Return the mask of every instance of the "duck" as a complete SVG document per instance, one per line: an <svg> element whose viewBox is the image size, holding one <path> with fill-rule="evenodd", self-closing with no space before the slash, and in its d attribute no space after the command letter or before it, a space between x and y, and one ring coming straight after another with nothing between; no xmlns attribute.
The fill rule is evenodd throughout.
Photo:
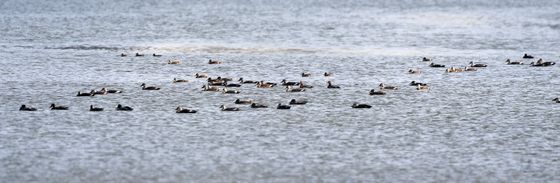
<svg viewBox="0 0 560 183"><path fill-rule="evenodd" d="M188 82L188 80L184 79L180 79L174 78L173 81L173 83L179 83L184 82Z"/></svg>
<svg viewBox="0 0 560 183"><path fill-rule="evenodd" d="M211 86L205 84L205 86L204 84L202 88L203 90L204 91L220 91L221 89L217 87Z"/></svg>
<svg viewBox="0 0 560 183"><path fill-rule="evenodd" d="M252 104L253 102L253 100L249 99L237 99L233 102L236 104Z"/></svg>
<svg viewBox="0 0 560 183"><path fill-rule="evenodd" d="M103 87L102 89L98 91L92 90L93 94L96 95L105 95L109 92L105 89Z"/></svg>
<svg viewBox="0 0 560 183"><path fill-rule="evenodd" d="M289 82L285 80L287 79L283 79L281 82L283 86L290 86L299 85L299 82Z"/></svg>
<svg viewBox="0 0 560 183"><path fill-rule="evenodd" d="M286 109L284 110L289 109L292 107L289 105L284 105L280 103L278 103L277 108L278 109Z"/></svg>
<svg viewBox="0 0 560 183"><path fill-rule="evenodd" d="M197 110L190 109L186 108L181 108L183 107L179 106L176 108L176 113L197 113Z"/></svg>
<svg viewBox="0 0 560 183"><path fill-rule="evenodd" d="M286 92L304 92L305 90L305 88L292 88L292 86L286 86Z"/></svg>
<svg viewBox="0 0 560 183"><path fill-rule="evenodd" d="M546 66L550 66L555 65L555 62L545 62L541 59L543 58L539 59L536 63L531 62L531 64L529 65L538 67L540 66L542 67Z"/></svg>
<svg viewBox="0 0 560 183"><path fill-rule="evenodd" d="M209 76L205 73L195 73L195 78L206 78Z"/></svg>
<svg viewBox="0 0 560 183"><path fill-rule="evenodd" d="M522 58L525 59L532 59L535 58L531 55L528 55L526 52Z"/></svg>
<svg viewBox="0 0 560 183"><path fill-rule="evenodd" d="M523 62L521 61L510 61L510 59L507 59L506 62L507 65L523 65Z"/></svg>
<svg viewBox="0 0 560 183"><path fill-rule="evenodd" d="M122 91L121 90L111 89L102 88L101 91L106 91L108 93L122 93Z"/></svg>
<svg viewBox="0 0 560 183"><path fill-rule="evenodd" d="M178 59L172 59L168 60L167 64L179 64L182 62Z"/></svg>
<svg viewBox="0 0 560 183"><path fill-rule="evenodd" d="M76 96L94 96L95 95L95 91L93 90L92 90L88 93L83 93L80 91L79 90Z"/></svg>
<svg viewBox="0 0 560 183"><path fill-rule="evenodd" d="M257 88L271 88L275 86L275 85L274 83L270 83L262 81L261 81L256 84Z"/></svg>
<svg viewBox="0 0 560 183"><path fill-rule="evenodd" d="M340 87L341 86L335 85L333 85L331 81L327 81L327 88L335 89L339 89Z"/></svg>
<svg viewBox="0 0 560 183"><path fill-rule="evenodd" d="M302 72L304 73L300 74L303 76L301 77L310 77L311 75L311 73Z"/></svg>
<svg viewBox="0 0 560 183"><path fill-rule="evenodd" d="M428 62L432 60L426 57L423 57L422 60L424 62Z"/></svg>
<svg viewBox="0 0 560 183"><path fill-rule="evenodd" d="M398 87L394 86L385 85L384 83L380 83L379 85L380 89L393 90L398 90Z"/></svg>
<svg viewBox="0 0 560 183"><path fill-rule="evenodd" d="M252 108L268 108L268 106L263 104L255 103L253 103L249 106Z"/></svg>
<svg viewBox="0 0 560 183"><path fill-rule="evenodd" d="M90 105L90 107L89 111L103 111L104 109L99 107L95 107L92 105Z"/></svg>
<svg viewBox="0 0 560 183"><path fill-rule="evenodd" d="M551 101L555 101L556 103L560 103L560 98L556 97L558 98L555 98Z"/></svg>
<svg viewBox="0 0 560 183"><path fill-rule="evenodd" d="M444 67L446 66L442 64L438 64L430 63L430 65L428 66L433 67Z"/></svg>
<svg viewBox="0 0 560 183"><path fill-rule="evenodd" d="M333 73L329 72L324 72L324 74L322 74L326 77L329 77L333 75Z"/></svg>
<svg viewBox="0 0 560 183"><path fill-rule="evenodd" d="M227 107L223 105L220 106L221 111L240 111L240 108L234 107Z"/></svg>
<svg viewBox="0 0 560 183"><path fill-rule="evenodd" d="M409 69L408 73L411 74L420 74L421 72L421 70L417 68L417 69L412 70L414 69Z"/></svg>
<svg viewBox="0 0 560 183"><path fill-rule="evenodd" d="M246 84L254 84L258 83L258 81L246 80L245 81L242 77L237 80L241 83Z"/></svg>
<svg viewBox="0 0 560 183"><path fill-rule="evenodd" d="M241 87L241 84L236 83L232 83L224 82L224 86L227 87Z"/></svg>
<svg viewBox="0 0 560 183"><path fill-rule="evenodd" d="M225 86L226 81L225 83L225 81L218 80L216 81L208 81L208 85L215 86Z"/></svg>
<svg viewBox="0 0 560 183"><path fill-rule="evenodd" d="M453 67L446 69L446 72L450 73L455 72L463 72L463 69L454 67Z"/></svg>
<svg viewBox="0 0 560 183"><path fill-rule="evenodd" d="M146 86L146 84L144 83L141 84L142 90L160 90L160 88L159 87L151 86Z"/></svg>
<svg viewBox="0 0 560 183"><path fill-rule="evenodd" d="M474 63L472 60L470 63L469 61L469 66L472 67L487 67L487 64L483 64L479 63L475 64Z"/></svg>
<svg viewBox="0 0 560 183"><path fill-rule="evenodd" d="M412 86L420 86L418 85L422 86L426 86L428 84L414 81L411 81L410 84Z"/></svg>
<svg viewBox="0 0 560 183"><path fill-rule="evenodd" d="M477 69L473 67L469 66L464 66L466 67L462 70L467 71L477 71Z"/></svg>
<svg viewBox="0 0 560 183"><path fill-rule="evenodd" d="M163 55L154 53L151 55L154 57L161 57Z"/></svg>
<svg viewBox="0 0 560 183"><path fill-rule="evenodd" d="M428 91L429 90L429 86L427 85L417 85L417 88L416 89L420 91Z"/></svg>
<svg viewBox="0 0 560 183"><path fill-rule="evenodd" d="M121 52L120 57L127 57L127 54L123 53L122 54Z"/></svg>
<svg viewBox="0 0 560 183"><path fill-rule="evenodd" d="M300 81L298 86L301 88L313 88L313 86L309 85L305 85L303 81Z"/></svg>
<svg viewBox="0 0 560 183"><path fill-rule="evenodd" d="M227 88L223 88L223 93L228 94L239 94L240 92L241 91L233 90L228 90Z"/></svg>
<svg viewBox="0 0 560 183"><path fill-rule="evenodd" d="M382 91L375 91L375 89L371 89L369 93L369 95L385 95L386 93Z"/></svg>
<svg viewBox="0 0 560 183"><path fill-rule="evenodd" d="M133 111L133 108L129 106L123 106L120 104L119 104L116 106L116 110L119 111Z"/></svg>
<svg viewBox="0 0 560 183"><path fill-rule="evenodd" d="M223 62L216 60L209 59L208 64L222 64Z"/></svg>
<svg viewBox="0 0 560 183"><path fill-rule="evenodd" d="M371 108L372 106L367 104L363 104L353 103L351 107L354 108Z"/></svg>
<svg viewBox="0 0 560 183"><path fill-rule="evenodd" d="M295 99L291 99L289 103L291 105L303 105L307 103L308 103L308 101L303 99L298 99L300 100Z"/></svg>
<svg viewBox="0 0 560 183"><path fill-rule="evenodd" d="M18 109L21 111L37 111L37 109L32 107L29 107L25 105L20 105L22 106Z"/></svg>
<svg viewBox="0 0 560 183"><path fill-rule="evenodd" d="M70 107L64 106L58 106L53 103L50 105L50 109L53 110L68 110L69 108Z"/></svg>
<svg viewBox="0 0 560 183"><path fill-rule="evenodd" d="M137 52L135 55L137 57L143 57L144 55L145 54L141 54Z"/></svg>

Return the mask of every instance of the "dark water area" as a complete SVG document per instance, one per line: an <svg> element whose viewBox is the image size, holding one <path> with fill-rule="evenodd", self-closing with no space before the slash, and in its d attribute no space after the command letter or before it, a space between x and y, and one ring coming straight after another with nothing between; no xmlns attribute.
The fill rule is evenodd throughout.
<svg viewBox="0 0 560 183"><path fill-rule="evenodd" d="M365 182L558 182L560 175L560 105L551 100L560 96L559 66L532 67L528 64L539 59L556 62L560 60L560 1L332 1L175 1L171 0L135 1L6 0L0 2L0 144L0 182ZM215 76L279 82L283 79L304 82L315 87L304 92L291 93L280 87L264 89L248 83L238 88L241 94L201 91L206 80L193 77L199 71ZM431 57L433 62L452 67L464 67L471 61L489 65L474 72L446 73L444 68L431 68L421 57ZM122 90L121 94L75 97L78 91L85 92L103 87ZM232 103L236 98L249 98L271 106L263 110ZM274 109L277 103L288 103L291 98L307 99L310 103L285 110ZM377 89L380 82L400 87L382 96L367 95L371 89ZM428 83L431 90L424 92L408 85L412 80ZM176 114L177 105L199 110L194 114ZM47 107L52 103L70 106L69 111L52 111ZM158 91L141 91L140 83L161 87ZM134 107L131 112L115 111L118 103ZM238 112L220 112L219 105L241 108ZM368 109L354 109L349 107L355 102L373 105ZM17 111L23 103L39 109L33 112ZM522 60L526 65L506 65L505 59ZM90 104L106 108L101 112L88 112ZM332 81L342 89L326 89L326 81ZM167 65L169 59L181 59L181 64ZM223 64L209 65L208 59L222 60ZM188 79L187 83L172 83L173 78ZM420 69L422 74L409 74L408 69ZM533 55L535 59L522 59L524 52ZM310 72L312 77L301 77L302 72ZM145 57L134 57L135 52L144 53ZM335 73L330 77L323 77L324 72ZM152 53L163 54L152 58Z"/></svg>

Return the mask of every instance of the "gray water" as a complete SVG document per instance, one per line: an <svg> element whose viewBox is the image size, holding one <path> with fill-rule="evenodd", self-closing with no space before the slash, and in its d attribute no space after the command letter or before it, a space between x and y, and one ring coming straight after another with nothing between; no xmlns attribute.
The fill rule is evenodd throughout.
<svg viewBox="0 0 560 183"><path fill-rule="evenodd" d="M0 182L386 182L560 182L560 106L550 100L559 96L559 67L508 66L503 62L507 59L520 60L524 52L549 61L558 61L560 54L560 1L515 1L341 1L182 1L166 0L140 1L2 0L0 4L0 159ZM205 72L214 77L218 76L278 82L283 79L294 81L302 80L315 87L303 93L286 93L283 88L261 89L251 85L241 86L238 96L200 90L205 80L193 78L195 72ZM232 104L236 98L249 98L273 106L280 102L286 103L292 98L304 98L310 101L307 105L295 106L290 110L256 109ZM465 66L470 60L490 65L475 72L445 73L444 69L430 68L420 59L425 56L433 58L434 62L451 66ZM124 90L122 94L88 97L75 97L76 91L87 91L104 87ZM381 82L401 87L383 96L371 96L367 93ZM407 85L412 80L430 83L430 92L420 92ZM197 114L175 114L174 109L180 105L198 110ZM119 57L120 52L132 55L137 52L148 54L157 53L163 57ZM49 111L50 102L70 106L69 111ZM133 112L118 112L113 109L117 103L135 107ZM22 103L36 107L40 110L32 113L17 111ZM241 107L240 112L221 112L218 107L222 105ZM162 87L161 91L141 91L140 83ZM351 109L352 102L369 103L372 109ZM106 108L104 112L88 112L90 104ZM329 79L343 88L338 90L325 88ZM420 68L424 73L417 75L407 74L409 68ZM183 64L167 65L167 59L180 58ZM207 59L222 59L225 64L209 65ZM174 77L188 79L188 83L171 83ZM301 72L312 72L312 77L302 79ZM322 72L334 72L334 77L322 77Z"/></svg>

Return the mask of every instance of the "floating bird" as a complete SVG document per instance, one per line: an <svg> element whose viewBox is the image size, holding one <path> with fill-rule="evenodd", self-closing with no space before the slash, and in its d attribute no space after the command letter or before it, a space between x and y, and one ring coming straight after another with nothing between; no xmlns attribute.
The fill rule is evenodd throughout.
<svg viewBox="0 0 560 183"><path fill-rule="evenodd" d="M119 103L116 107L116 110L119 111L133 111L133 108L128 106L123 106L120 104Z"/></svg>
<svg viewBox="0 0 560 183"><path fill-rule="evenodd" d="M252 103L250 107L253 108L268 108L268 106L263 104L256 103Z"/></svg>
<svg viewBox="0 0 560 183"><path fill-rule="evenodd" d="M185 79L180 79L174 78L173 81L173 83L187 82L189 81Z"/></svg>
<svg viewBox="0 0 560 183"><path fill-rule="evenodd" d="M94 96L95 95L95 91L93 90L92 90L88 93L83 93L79 91L78 92L76 96Z"/></svg>
<svg viewBox="0 0 560 183"><path fill-rule="evenodd" d="M301 77L310 77L311 75L311 73L302 72L304 73L300 74L303 76Z"/></svg>
<svg viewBox="0 0 560 183"><path fill-rule="evenodd" d="M386 85L384 83L380 83L379 85L380 89L391 90L398 90L398 87L394 86Z"/></svg>
<svg viewBox="0 0 560 183"><path fill-rule="evenodd" d="M487 64L483 64L479 63L475 64L474 63L472 60L470 63L469 61L469 66L472 67L487 67Z"/></svg>
<svg viewBox="0 0 560 183"><path fill-rule="evenodd" d="M246 80L245 81L242 77L237 80L241 83L246 84L254 84L258 83L258 81Z"/></svg>
<svg viewBox="0 0 560 183"><path fill-rule="evenodd" d="M154 57L161 57L162 55L154 53L151 55Z"/></svg>
<svg viewBox="0 0 560 183"><path fill-rule="evenodd" d="M333 75L333 73L329 72L324 72L324 74L322 74L326 77L329 77Z"/></svg>
<svg viewBox="0 0 560 183"><path fill-rule="evenodd" d="M385 95L386 93L382 91L375 91L375 89L371 89L369 92L369 95Z"/></svg>
<svg viewBox="0 0 560 183"><path fill-rule="evenodd" d="M430 65L428 66L433 67L437 67L435 68L440 67L444 67L446 66L442 64L438 64L430 63Z"/></svg>
<svg viewBox="0 0 560 183"><path fill-rule="evenodd" d="M137 52L135 55L137 57L143 57L144 55L145 54L141 54Z"/></svg>
<svg viewBox="0 0 560 183"><path fill-rule="evenodd" d="M197 113L197 111L195 110L190 109L186 108L181 108L183 107L179 106L176 108L176 113Z"/></svg>
<svg viewBox="0 0 560 183"><path fill-rule="evenodd" d="M525 59L532 59L535 58L531 55L528 55L526 52L522 58Z"/></svg>
<svg viewBox="0 0 560 183"><path fill-rule="evenodd" d="M284 105L280 103L278 103L277 108L278 109L290 109L291 107L292 106L286 105Z"/></svg>
<svg viewBox="0 0 560 183"><path fill-rule="evenodd" d="M58 106L53 103L50 105L50 109L53 110L68 110L69 108L70 107L64 106Z"/></svg>
<svg viewBox="0 0 560 183"><path fill-rule="evenodd" d="M209 76L205 73L196 73L195 76L197 78L206 78Z"/></svg>
<svg viewBox="0 0 560 183"><path fill-rule="evenodd" d="M371 108L372 106L367 104L363 104L353 103L354 104L350 107L355 108Z"/></svg>
<svg viewBox="0 0 560 183"><path fill-rule="evenodd" d="M521 61L510 61L510 59L507 59L506 61L507 65L523 65L523 62Z"/></svg>
<svg viewBox="0 0 560 183"><path fill-rule="evenodd" d="M25 105L20 105L22 106L18 109L21 111L37 111L37 109L32 107L29 107Z"/></svg>
<svg viewBox="0 0 560 183"><path fill-rule="evenodd" d="M213 60L211 58L208 62L208 64L222 64L223 62L217 60Z"/></svg>
<svg viewBox="0 0 560 183"><path fill-rule="evenodd" d="M226 107L223 105L220 106L221 111L240 111L240 109L236 107Z"/></svg>
<svg viewBox="0 0 560 183"><path fill-rule="evenodd" d="M331 81L327 81L327 88L335 89L339 89L340 87L341 86L335 85L333 85Z"/></svg>
<svg viewBox="0 0 560 183"><path fill-rule="evenodd" d="M99 107L95 107L92 105L90 105L90 107L89 111L103 111L104 109Z"/></svg>
<svg viewBox="0 0 560 183"><path fill-rule="evenodd" d="M233 102L236 104L252 104L253 102L253 100L249 99L237 99Z"/></svg>
<svg viewBox="0 0 560 183"><path fill-rule="evenodd" d="M144 83L141 84L142 90L160 90L160 88L159 87L151 86L146 86L146 84Z"/></svg>

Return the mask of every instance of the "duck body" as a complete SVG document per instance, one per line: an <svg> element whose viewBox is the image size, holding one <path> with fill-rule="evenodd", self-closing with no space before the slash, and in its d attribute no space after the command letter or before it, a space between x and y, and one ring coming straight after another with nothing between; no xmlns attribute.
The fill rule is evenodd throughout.
<svg viewBox="0 0 560 183"><path fill-rule="evenodd" d="M521 61L510 61L510 59L507 59L506 62L507 65L522 65L525 64Z"/></svg>
<svg viewBox="0 0 560 183"><path fill-rule="evenodd" d="M221 89L217 87L213 86L205 85L202 87L203 91L221 91Z"/></svg>
<svg viewBox="0 0 560 183"><path fill-rule="evenodd" d="M178 59L172 59L167 61L169 62L166 64L177 65L175 64L179 64L182 62Z"/></svg>
<svg viewBox="0 0 560 183"><path fill-rule="evenodd" d="M237 99L233 102L236 104L246 104L246 105L254 103L253 102L253 100L249 99Z"/></svg>
<svg viewBox="0 0 560 183"><path fill-rule="evenodd" d="M118 104L116 108L117 111L133 111L133 108L128 106L123 106L120 104Z"/></svg>
<svg viewBox="0 0 560 183"><path fill-rule="evenodd" d="M281 81L281 82L283 86L292 86L299 85L299 82L289 82L284 79Z"/></svg>
<svg viewBox="0 0 560 183"><path fill-rule="evenodd" d="M310 77L311 75L311 73L302 72L304 73L300 74L303 76L301 77Z"/></svg>
<svg viewBox="0 0 560 183"><path fill-rule="evenodd" d="M487 64L483 64L479 63L475 64L475 63L471 61L469 64L470 67L487 67Z"/></svg>
<svg viewBox="0 0 560 183"><path fill-rule="evenodd" d="M286 110L291 108L292 107L288 105L284 105L280 103L278 103L277 108L278 109L282 109Z"/></svg>
<svg viewBox="0 0 560 183"><path fill-rule="evenodd" d="M37 111L37 109L32 107L29 107L25 105L20 105L22 106L18 109L21 111Z"/></svg>
<svg viewBox="0 0 560 183"><path fill-rule="evenodd" d="M463 72L464 70L461 68L452 67L447 69L446 68L446 72L451 73Z"/></svg>
<svg viewBox="0 0 560 183"><path fill-rule="evenodd" d="M246 80L242 79L244 78L239 78L239 80L237 80L241 83L246 84L254 84L258 83L258 81Z"/></svg>
<svg viewBox="0 0 560 183"><path fill-rule="evenodd" d="M467 66L462 70L467 71L477 71L477 69L473 67Z"/></svg>
<svg viewBox="0 0 560 183"><path fill-rule="evenodd" d="M306 100L301 100L291 99L289 103L291 105L303 105L307 103L309 102Z"/></svg>
<svg viewBox="0 0 560 183"><path fill-rule="evenodd" d="M180 79L174 78L173 81L173 83L177 83L188 82L188 80L184 79Z"/></svg>
<svg viewBox="0 0 560 183"><path fill-rule="evenodd" d="M141 84L142 90L160 90L160 88L159 87L151 86L146 86L146 84L144 83Z"/></svg>
<svg viewBox="0 0 560 183"><path fill-rule="evenodd" d="M58 106L53 103L53 104L50 105L50 109L53 110L67 110L70 108L66 106Z"/></svg>
<svg viewBox="0 0 560 183"><path fill-rule="evenodd" d="M375 89L373 89L369 91L369 95L385 95L386 93L382 91L375 91Z"/></svg>
<svg viewBox="0 0 560 183"><path fill-rule="evenodd" d="M226 87L241 87L241 84L235 83L227 83L226 81L225 86Z"/></svg>
<svg viewBox="0 0 560 183"><path fill-rule="evenodd" d="M556 103L560 103L560 98L555 98L551 101L555 101Z"/></svg>
<svg viewBox="0 0 560 183"><path fill-rule="evenodd" d="M228 94L239 94L240 92L241 91L234 90L230 90L226 88L224 88L223 91L223 93Z"/></svg>
<svg viewBox="0 0 560 183"><path fill-rule="evenodd" d="M94 95L105 95L109 92L105 89L103 87L101 90L97 91L94 90L92 91Z"/></svg>
<svg viewBox="0 0 560 183"><path fill-rule="evenodd" d="M410 69L409 69L408 73L411 74L420 74L421 73L420 69L414 69L416 70Z"/></svg>
<svg viewBox="0 0 560 183"><path fill-rule="evenodd" d="M418 85L422 86L426 86L428 84L414 81L411 81L410 84L412 86L420 86Z"/></svg>
<svg viewBox="0 0 560 183"><path fill-rule="evenodd" d="M337 85L333 85L331 81L327 81L327 88L334 89L340 89L341 87Z"/></svg>
<svg viewBox="0 0 560 183"><path fill-rule="evenodd" d="M136 53L135 56L138 57L143 57L144 55L145 54Z"/></svg>
<svg viewBox="0 0 560 183"><path fill-rule="evenodd" d="M543 67L555 65L555 62L545 62L541 59L540 59L535 63L536 62L531 62L531 64L529 65L536 67Z"/></svg>
<svg viewBox="0 0 560 183"><path fill-rule="evenodd" d="M221 111L240 111L240 109L236 107L226 107L223 105L220 106Z"/></svg>
<svg viewBox="0 0 560 183"><path fill-rule="evenodd" d="M432 63L428 66L436 68L442 68L446 66L442 64L436 64Z"/></svg>
<svg viewBox="0 0 560 183"><path fill-rule="evenodd" d="M304 92L305 90L305 88L294 88L290 86L286 86L286 92Z"/></svg>
<svg viewBox="0 0 560 183"><path fill-rule="evenodd" d="M535 58L531 55L529 55L525 53L523 57L521 58L526 59L532 59Z"/></svg>
<svg viewBox="0 0 560 183"><path fill-rule="evenodd" d="M428 62L432 60L426 57L423 57L422 60L424 62Z"/></svg>
<svg viewBox="0 0 560 183"><path fill-rule="evenodd" d="M427 85L417 85L417 90L420 91L428 91L429 90L429 86Z"/></svg>
<svg viewBox="0 0 560 183"><path fill-rule="evenodd" d="M268 106L263 104L256 103L252 103L250 107L253 108L268 108Z"/></svg>
<svg viewBox="0 0 560 183"><path fill-rule="evenodd" d="M379 86L380 89L385 90L383 89L388 90L398 90L398 87L394 86L386 85L383 83L382 82Z"/></svg>
<svg viewBox="0 0 560 183"><path fill-rule="evenodd" d="M371 108L372 106L367 104L363 104L353 103L354 104L350 107L355 108Z"/></svg>
<svg viewBox="0 0 560 183"><path fill-rule="evenodd" d="M80 96L78 97L85 96L94 96L95 95L95 91L93 89L91 92L87 93L83 93L79 91L78 92L76 96Z"/></svg>
<svg viewBox="0 0 560 183"><path fill-rule="evenodd" d="M197 111L195 110L190 109L186 108L183 108L179 106L179 107L176 108L176 113L197 113Z"/></svg>
<svg viewBox="0 0 560 183"><path fill-rule="evenodd" d="M89 111L94 111L94 112L98 111L102 111L105 109L98 107L96 107L92 105L90 105L90 107Z"/></svg>
<svg viewBox="0 0 560 183"><path fill-rule="evenodd" d="M211 58L208 62L208 64L222 64L223 62L217 60L213 60Z"/></svg>
<svg viewBox="0 0 560 183"><path fill-rule="evenodd" d="M154 53L151 55L154 57L161 57L162 55Z"/></svg>
<svg viewBox="0 0 560 183"><path fill-rule="evenodd" d="M205 73L195 73L195 78L206 78L209 76Z"/></svg>
<svg viewBox="0 0 560 183"><path fill-rule="evenodd" d="M275 86L277 84L273 83L272 83L261 81L256 84L257 88L271 88Z"/></svg>
<svg viewBox="0 0 560 183"><path fill-rule="evenodd" d="M127 54L123 53L122 54L121 52L120 57L127 57Z"/></svg>
<svg viewBox="0 0 560 183"><path fill-rule="evenodd" d="M326 71L323 75L326 77L329 77L333 75L333 73L327 72Z"/></svg>

